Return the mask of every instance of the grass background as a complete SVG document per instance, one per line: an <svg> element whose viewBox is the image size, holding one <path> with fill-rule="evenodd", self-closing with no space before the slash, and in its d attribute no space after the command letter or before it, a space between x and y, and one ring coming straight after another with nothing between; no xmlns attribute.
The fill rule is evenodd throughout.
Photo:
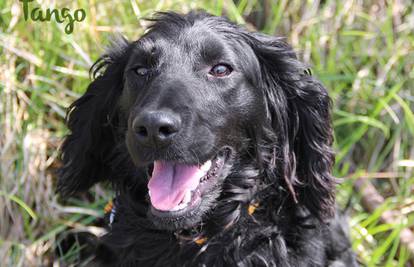
<svg viewBox="0 0 414 267"><path fill-rule="evenodd" d="M110 191L99 185L92 188L91 194L61 202L54 193L56 178L53 171L59 166L58 147L67 131L64 125L65 108L85 90L89 82L88 69L103 51L112 33L119 32L133 40L142 34L148 22L139 19L152 15L154 11L174 10L181 12L201 8L217 15L225 14L232 20L267 33L286 37L298 52L301 59L311 66L314 74L326 85L334 102L335 147L337 160L334 172L337 177L345 178L338 189L338 202L343 207L351 197L350 221L353 246L363 266L413 266L414 237L410 235L414 220L413 173L414 161L414 10L411 0L379 1L328 0L324 1L228 0L202 1L180 0L104 0L100 1L92 0L36 0L30 4L30 8L69 8L73 15L74 9L83 8L88 16L83 22L75 23L74 32L69 35L64 33L65 23L24 21L21 2L14 0L0 0L0 266L55 266L82 265L79 259L83 248L76 245L59 257L59 238L70 232L83 231L99 234L102 230L91 223L103 213L102 208L111 196ZM378 194L376 210L370 210L366 204L367 196L361 188L353 186L359 181L368 182ZM389 216L390 220L384 220L384 214Z"/></svg>

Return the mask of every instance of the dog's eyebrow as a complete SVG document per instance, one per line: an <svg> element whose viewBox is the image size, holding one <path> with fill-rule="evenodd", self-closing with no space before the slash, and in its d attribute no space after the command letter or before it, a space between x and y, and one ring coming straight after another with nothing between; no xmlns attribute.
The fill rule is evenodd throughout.
<svg viewBox="0 0 414 267"><path fill-rule="evenodd" d="M208 63L212 63L218 61L223 58L225 54L224 51L224 46L220 42L211 40L208 40L200 44L200 54L203 59Z"/></svg>
<svg viewBox="0 0 414 267"><path fill-rule="evenodd" d="M150 54L151 53L155 50L155 45L154 41L148 38L143 38L135 42L135 45L134 50L141 52L148 53Z"/></svg>
<svg viewBox="0 0 414 267"><path fill-rule="evenodd" d="M137 41L136 41L133 48L133 54L135 59L133 64L131 62L131 67L136 67L132 65L142 65L142 64L147 65L152 65L156 64L157 60L159 59L160 55L162 52L159 48L158 50L156 44L153 40L149 39L141 39Z"/></svg>
<svg viewBox="0 0 414 267"><path fill-rule="evenodd" d="M139 55L143 58L154 60L155 60L160 57L160 53L162 53L161 49L158 49L156 44L153 40L149 39L141 39L136 42L134 47L133 50L134 54L138 54Z"/></svg>

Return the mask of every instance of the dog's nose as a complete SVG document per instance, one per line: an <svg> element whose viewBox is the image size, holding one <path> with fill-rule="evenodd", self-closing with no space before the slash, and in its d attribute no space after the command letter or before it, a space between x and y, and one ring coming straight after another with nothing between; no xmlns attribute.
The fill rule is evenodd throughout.
<svg viewBox="0 0 414 267"><path fill-rule="evenodd" d="M134 120L132 124L133 129L136 133L139 142L150 145L152 144L163 145L169 144L174 136L179 132L181 125L181 121L180 117L176 114L172 112L166 111L145 111L138 115Z"/></svg>

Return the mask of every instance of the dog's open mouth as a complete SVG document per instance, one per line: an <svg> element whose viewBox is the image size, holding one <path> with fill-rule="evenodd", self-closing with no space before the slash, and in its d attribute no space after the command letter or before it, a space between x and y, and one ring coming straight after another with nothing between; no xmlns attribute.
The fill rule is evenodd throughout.
<svg viewBox="0 0 414 267"><path fill-rule="evenodd" d="M191 214L191 211L196 210L202 201L203 196L209 193L218 182L221 175L228 156L228 151L225 149L219 152L213 159L207 160L203 165L193 165L185 164L169 161L155 161L154 164L152 174L149 181L148 186L151 205L151 211L155 216L165 218L175 218Z"/></svg>

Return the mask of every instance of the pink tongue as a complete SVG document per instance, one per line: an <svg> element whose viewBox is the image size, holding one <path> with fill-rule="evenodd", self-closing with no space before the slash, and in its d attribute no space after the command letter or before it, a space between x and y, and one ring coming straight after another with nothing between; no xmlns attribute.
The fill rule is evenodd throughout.
<svg viewBox="0 0 414 267"><path fill-rule="evenodd" d="M148 187L150 191L150 199L152 204L156 209L166 211L171 210L179 204L183 199L187 191L195 189L198 185L201 177L205 175L211 165L210 161L206 163L202 166L178 164L179 163L160 161L155 161L152 176L148 184Z"/></svg>

